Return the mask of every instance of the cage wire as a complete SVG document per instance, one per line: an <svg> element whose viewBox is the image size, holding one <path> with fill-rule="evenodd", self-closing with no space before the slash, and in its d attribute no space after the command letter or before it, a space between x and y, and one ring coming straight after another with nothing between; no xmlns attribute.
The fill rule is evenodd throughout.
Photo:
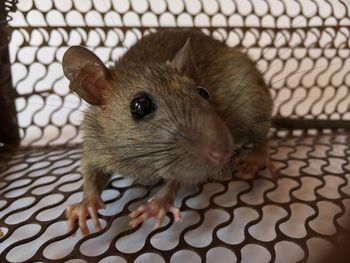
<svg viewBox="0 0 350 263"><path fill-rule="evenodd" d="M62 1L7 0L1 3L1 21L0 136L1 162L0 173L0 262L126 262L320 262L349 235L350 177L349 119L350 91L350 6L347 0L324 1L230 0L174 0ZM108 65L116 60L134 43L144 35L165 27L196 27L231 46L239 47L250 56L262 73L274 99L274 116L278 124L286 124L279 118L305 119L312 127L292 125L293 129L275 128L271 130L270 156L277 169L278 179L273 180L263 170L255 180L229 179L209 182L194 189L185 189L175 201L183 212L183 222L177 223L168 215L164 226L153 232L153 222L147 222L132 230L128 225L130 211L145 201L158 189L159 185L135 182L119 175L114 176L103 193L107 208L98 213L104 228L101 232L82 237L79 230L73 238L67 231L64 212L67 205L82 199L82 177L79 169L82 139L79 129L86 104L68 90L68 82L63 75L61 61L64 52L70 45L83 45L92 50ZM6 147L18 142L17 148Z"/></svg>

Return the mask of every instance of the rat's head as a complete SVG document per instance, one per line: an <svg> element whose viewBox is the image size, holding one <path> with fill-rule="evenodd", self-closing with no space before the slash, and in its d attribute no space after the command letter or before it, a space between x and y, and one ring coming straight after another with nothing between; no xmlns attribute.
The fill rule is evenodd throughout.
<svg viewBox="0 0 350 263"><path fill-rule="evenodd" d="M106 145L106 151L110 152L116 156L120 166L135 169L135 173L142 171L147 175L174 179L190 183L194 183L205 180L208 176L215 175L223 170L231 158L233 150L233 140L231 134L226 125L210 104L210 94L205 88L197 86L193 79L196 71L191 54L188 40L183 48L179 50L173 59L166 63L151 63L139 64L121 63L110 69L106 67L95 54L82 47L72 47L64 54L63 65L64 72L71 82L69 87L87 102L98 107L96 119L103 125L103 131L98 136L103 137Z"/></svg>

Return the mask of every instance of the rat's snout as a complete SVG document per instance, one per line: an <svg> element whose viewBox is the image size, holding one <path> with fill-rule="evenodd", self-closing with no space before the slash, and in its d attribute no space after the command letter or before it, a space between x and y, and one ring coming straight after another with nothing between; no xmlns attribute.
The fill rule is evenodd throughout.
<svg viewBox="0 0 350 263"><path fill-rule="evenodd" d="M233 154L233 148L234 148L232 135L227 126L221 119L221 118L216 115L214 116L208 116L208 118L204 119L200 122L195 130L192 130L192 138L197 138L193 141L195 141L195 145L196 151L199 156L204 162L209 164L209 165L222 167L230 161Z"/></svg>
<svg viewBox="0 0 350 263"><path fill-rule="evenodd" d="M231 149L220 150L212 149L209 148L206 154L206 156L211 163L216 164L214 165L222 166L226 164L231 160L232 154L233 153Z"/></svg>

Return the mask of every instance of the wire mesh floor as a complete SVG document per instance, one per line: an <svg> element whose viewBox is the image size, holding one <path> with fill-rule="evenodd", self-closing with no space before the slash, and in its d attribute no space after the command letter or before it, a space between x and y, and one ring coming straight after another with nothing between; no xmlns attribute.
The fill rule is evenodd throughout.
<svg viewBox="0 0 350 263"><path fill-rule="evenodd" d="M170 215L159 230L153 231L153 222L149 221L133 230L128 224L130 211L148 199L157 189L160 183L151 183L135 182L117 175L113 177L103 194L107 207L99 212L104 228L100 233L92 232L88 237L82 237L80 230L75 229L76 235L72 237L68 232L65 220L65 209L67 205L79 201L82 197L82 179L79 169L81 145L21 149L11 154L1 156L5 164L1 166L0 189L0 228L3 235L0 240L0 262L9 262L186 262L235 262L316 262L336 246L343 236L347 233L347 220L350 209L350 136L350 132L314 133L316 134L278 132L274 133L271 143L271 155L278 172L278 179L270 178L265 171L261 171L259 176L251 181L232 178L209 182L195 189L184 189L175 202L182 209L183 221L176 224ZM94 229L90 221L90 230Z"/></svg>

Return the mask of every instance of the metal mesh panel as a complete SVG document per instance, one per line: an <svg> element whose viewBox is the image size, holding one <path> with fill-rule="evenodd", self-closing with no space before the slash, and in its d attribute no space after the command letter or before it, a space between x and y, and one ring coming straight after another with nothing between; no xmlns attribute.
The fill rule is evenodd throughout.
<svg viewBox="0 0 350 263"><path fill-rule="evenodd" d="M85 107L79 99L68 91L68 81L64 78L60 63L65 49L71 45L84 45L95 51L104 62L114 61L124 53L127 48L143 35L160 27L199 27L208 33L232 46L241 46L257 63L257 67L263 72L267 83L272 87L271 92L275 100L275 114L284 116L326 119L349 119L349 89L350 51L349 47L350 27L349 12L346 5L341 1L275 1L270 3L262 1L239 1L239 3L228 1L107 1L55 1L45 4L33 1L20 1L18 6L22 12L17 12L11 24L14 32L11 44L11 55L13 79L19 96L16 101L20 128L24 144L57 144L80 141L78 129L81 119L80 111Z"/></svg>
<svg viewBox="0 0 350 263"><path fill-rule="evenodd" d="M115 175L102 195L108 207L99 213L104 227L103 231L83 238L78 231L76 237L70 237L65 224L64 210L67 205L79 201L82 196L82 180L79 168L81 153L79 128L85 104L68 90L68 81L64 78L60 63L65 49L71 45L84 45L95 51L105 63L109 63L122 55L129 46L144 35L161 27L197 27L232 46L238 46L250 55L270 86L275 103L274 116L304 117L319 120L349 120L350 52L350 8L347 1L223 1L145 1L23 1L19 2L10 24L12 31L10 54L13 84L16 90L17 117L23 147L1 154L0 181L0 262L133 262L205 262L291 262L318 262L349 233L348 220L350 201L349 163L350 155L348 131L299 131L274 130L271 134L271 157L277 168L278 179L272 179L263 172L253 181L227 178L221 181L211 181L195 189L185 189L176 200L183 213L183 221L176 224L170 215L162 228L152 232L152 222L147 222L134 230L129 227L127 214L139 204L144 203L160 185L135 182Z"/></svg>
<svg viewBox="0 0 350 263"><path fill-rule="evenodd" d="M165 226L152 232L153 222L148 222L135 229L130 229L128 214L140 204L145 202L157 188L158 184L146 185L116 176L112 179L103 195L108 207L100 212L104 230L82 239L80 232L74 237L67 233L64 210L68 204L79 201L82 195L81 186L82 179L78 170L81 153L81 147L44 148L39 150L20 151L13 155L6 169L2 169L0 225L4 235L1 245L1 259L5 261L26 261L59 262L72 259L81 259L85 262L119 262L114 260L123 258L131 263L138 258L139 262L186 262L192 258L194 262L205 261L212 262L216 256L224 262L268 262L317 262L340 243L341 237L349 231L347 226L350 201L349 160L350 154L348 133L290 135L281 133L276 133L271 143L271 157L278 168L279 180L274 180L262 173L260 177L252 181L227 179L220 181L213 181L194 189L185 189L176 201L183 213L182 223L174 223L172 217L167 218ZM102 260L111 257L109 261Z"/></svg>

